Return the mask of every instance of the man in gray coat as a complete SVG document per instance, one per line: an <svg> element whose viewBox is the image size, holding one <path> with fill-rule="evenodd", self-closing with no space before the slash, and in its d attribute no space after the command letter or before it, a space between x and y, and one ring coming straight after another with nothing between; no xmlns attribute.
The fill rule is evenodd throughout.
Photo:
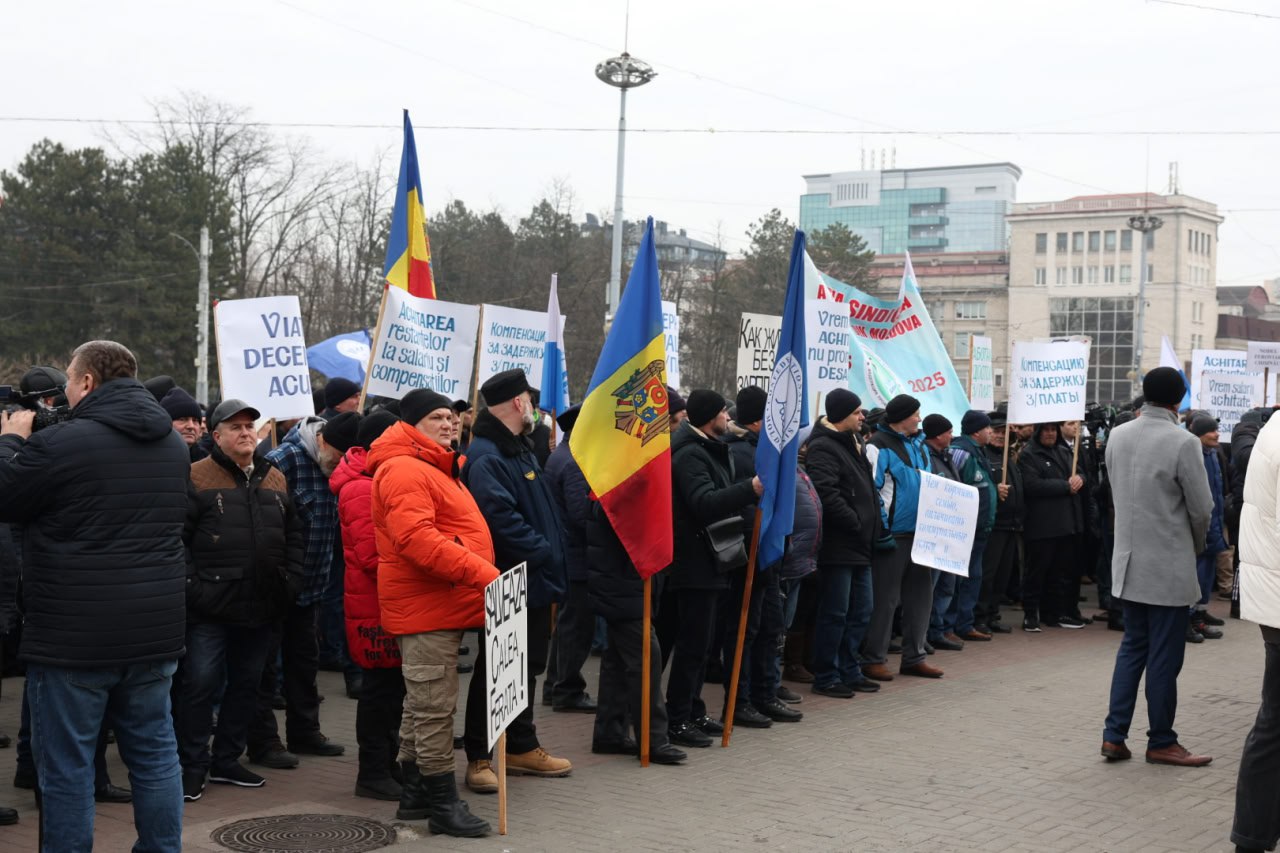
<svg viewBox="0 0 1280 853"><path fill-rule="evenodd" d="M1190 606L1200 595L1196 572L1196 555L1203 550L1214 505L1198 439L1177 425L1177 409L1187 386L1178 371L1167 366L1151 370L1143 380L1145 403L1139 419L1115 429L1106 444L1106 462L1114 495L1115 517L1112 596L1123 604L1125 633L1117 655L1101 752L1108 761L1128 760L1132 754L1125 744L1135 708L1140 679L1146 670L1149 726L1147 762L1195 767L1207 765L1212 757L1194 755L1180 745L1173 727L1177 701L1176 680L1183 663Z"/></svg>

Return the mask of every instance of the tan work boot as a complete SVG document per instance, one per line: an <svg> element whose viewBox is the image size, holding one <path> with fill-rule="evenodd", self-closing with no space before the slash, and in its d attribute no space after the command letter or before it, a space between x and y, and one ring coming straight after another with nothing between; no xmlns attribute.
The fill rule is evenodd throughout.
<svg viewBox="0 0 1280 853"><path fill-rule="evenodd" d="M469 762L465 777L465 783L470 790L476 793L498 793L498 779L489 760L477 760Z"/></svg>
<svg viewBox="0 0 1280 853"><path fill-rule="evenodd" d="M570 775L572 771L572 763L566 759L551 756L545 749L539 747L529 752L517 754L508 754L507 759L507 775L525 775L545 777L562 777Z"/></svg>

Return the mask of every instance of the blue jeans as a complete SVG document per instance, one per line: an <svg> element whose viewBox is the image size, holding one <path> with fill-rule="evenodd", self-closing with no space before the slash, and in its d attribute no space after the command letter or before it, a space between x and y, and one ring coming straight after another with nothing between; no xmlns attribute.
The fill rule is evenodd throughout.
<svg viewBox="0 0 1280 853"><path fill-rule="evenodd" d="M1185 606L1159 606L1123 601L1125 631L1117 655L1111 687L1109 712L1106 719L1103 737L1106 742L1121 743L1127 739L1135 709L1139 684L1145 670L1149 724L1148 749L1160 749L1175 744L1178 739L1173 727L1177 703L1177 678L1184 661L1189 613Z"/></svg>
<svg viewBox="0 0 1280 853"><path fill-rule="evenodd" d="M949 624L954 631L961 636L972 630L975 625L975 610L981 592L985 552L987 537L979 532L975 537L969 565L969 574L967 578L957 576L955 583L956 592L952 608L952 620Z"/></svg>
<svg viewBox="0 0 1280 853"><path fill-rule="evenodd" d="M1202 609L1209 603L1215 580L1216 572L1217 552L1198 555L1196 562L1196 570L1201 596L1197 603L1191 610Z"/></svg>
<svg viewBox="0 0 1280 853"><path fill-rule="evenodd" d="M42 830L45 850L60 853L80 853L93 849L94 800L93 765L95 748L105 717L116 733L118 748L128 770L133 796L134 821L139 835L133 853L167 853L182 850L182 783L171 716L170 689L177 662L172 660L113 667L74 669L29 663L27 677L32 727L32 743L42 800Z"/></svg>
<svg viewBox="0 0 1280 853"><path fill-rule="evenodd" d="M869 625L873 604L871 566L821 565L818 571L819 593L813 652L814 685L826 687L839 683L854 684L862 680L858 651Z"/></svg>
<svg viewBox="0 0 1280 853"><path fill-rule="evenodd" d="M205 774L210 770L222 771L235 764L244 751L250 725L255 716L257 695L272 637L272 626L244 627L213 623L187 623L187 651L175 679L174 719L180 762L185 772ZM216 734L213 730L214 705L222 695ZM212 755L209 742L213 734Z"/></svg>
<svg viewBox="0 0 1280 853"><path fill-rule="evenodd" d="M955 600L957 575L932 568L933 586L933 597L927 637L931 642L955 630L955 619L953 613L953 605Z"/></svg>

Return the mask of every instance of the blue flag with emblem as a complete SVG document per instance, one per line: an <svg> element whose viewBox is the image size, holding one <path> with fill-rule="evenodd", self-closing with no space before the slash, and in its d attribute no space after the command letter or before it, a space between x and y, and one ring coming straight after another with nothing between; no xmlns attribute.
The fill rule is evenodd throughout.
<svg viewBox="0 0 1280 853"><path fill-rule="evenodd" d="M784 555L787 538L793 531L796 487L796 475L800 428L808 426L805 321L805 272L806 240L804 232L797 230L794 237L782 323L756 457L756 470L765 488L760 500L761 520L756 566L766 569L780 561Z"/></svg>

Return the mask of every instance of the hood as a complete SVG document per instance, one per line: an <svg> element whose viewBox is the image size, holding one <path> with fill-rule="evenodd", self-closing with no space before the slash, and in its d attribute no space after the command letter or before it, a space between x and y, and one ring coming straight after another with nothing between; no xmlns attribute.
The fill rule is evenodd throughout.
<svg viewBox="0 0 1280 853"><path fill-rule="evenodd" d="M515 435L496 417L486 408L476 416L472 429L473 438L486 438L494 443L502 455L510 457L515 457L532 452L532 445L527 437Z"/></svg>
<svg viewBox="0 0 1280 853"><path fill-rule="evenodd" d="M331 491L336 495L340 494L341 489L352 481L371 476L367 468L367 452L362 446L356 445L349 449L339 462L329 480Z"/></svg>
<svg viewBox="0 0 1280 853"><path fill-rule="evenodd" d="M1254 408L1246 412L1242 415L1237 428L1238 429L1247 425L1255 425L1261 427L1269 410L1261 408Z"/></svg>
<svg viewBox="0 0 1280 853"><path fill-rule="evenodd" d="M173 432L172 420L148 389L135 379L117 379L103 384L81 400L72 411L73 418L91 420L101 423L140 441L158 441Z"/></svg>
<svg viewBox="0 0 1280 853"><path fill-rule="evenodd" d="M699 433L687 420L682 422L672 435L671 442L672 454L687 445L701 445L713 452L720 454L720 458L727 458L729 451L727 444L720 440L711 438Z"/></svg>
<svg viewBox="0 0 1280 853"><path fill-rule="evenodd" d="M1232 439L1231 443L1238 447L1239 439L1247 439L1256 440L1262 426L1260 422L1255 421L1247 423L1243 420L1236 425L1232 432Z"/></svg>
<svg viewBox="0 0 1280 853"><path fill-rule="evenodd" d="M728 425L728 431L721 439L724 443L729 444L744 442L748 443L753 446L758 445L759 434L746 429L740 426L731 420Z"/></svg>
<svg viewBox="0 0 1280 853"><path fill-rule="evenodd" d="M366 457L366 468L369 473L375 474L381 465L392 459L403 457L412 457L437 468L456 479L461 466L465 459L455 451L445 448L418 432L413 426L401 421L389 427L373 444Z"/></svg>
<svg viewBox="0 0 1280 853"><path fill-rule="evenodd" d="M834 441L843 445L847 445L856 451L859 447L852 432L843 432L833 428L825 416L821 416L814 425L809 437L809 442L824 440Z"/></svg>
<svg viewBox="0 0 1280 853"><path fill-rule="evenodd" d="M324 427L326 421L320 417L312 416L301 421L290 430L281 443L286 444L293 444L301 446L309 458L318 465L320 465L320 452L317 437Z"/></svg>
<svg viewBox="0 0 1280 853"><path fill-rule="evenodd" d="M1045 427L1050 426L1058 427L1058 432L1056 446L1070 447L1063 436L1060 423L1038 423L1034 425L1033 435L1028 443L1028 447L1044 449L1039 440L1040 434Z"/></svg>

